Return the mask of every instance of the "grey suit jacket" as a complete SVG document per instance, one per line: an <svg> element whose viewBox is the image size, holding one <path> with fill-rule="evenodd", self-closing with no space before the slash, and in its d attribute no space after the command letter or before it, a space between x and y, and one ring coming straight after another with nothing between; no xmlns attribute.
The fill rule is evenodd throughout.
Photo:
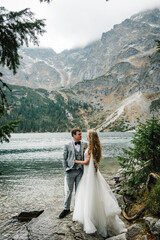
<svg viewBox="0 0 160 240"><path fill-rule="evenodd" d="M75 149L74 142L70 142L70 143L65 145L64 147L63 158L63 167L65 172L66 172L72 169L75 163ZM82 162L84 159L84 153L85 151L88 146L89 145L85 142L81 141L81 148Z"/></svg>

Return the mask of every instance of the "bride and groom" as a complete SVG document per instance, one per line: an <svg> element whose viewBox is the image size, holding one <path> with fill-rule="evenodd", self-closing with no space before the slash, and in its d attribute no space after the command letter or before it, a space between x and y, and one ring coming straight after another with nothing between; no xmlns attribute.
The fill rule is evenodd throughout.
<svg viewBox="0 0 160 240"><path fill-rule="evenodd" d="M111 190L109 186L103 177L98 169L97 165L101 159L102 149L99 137L96 131L92 130L89 130L87 136L88 143L81 141L82 137L81 129L76 128L71 131L72 136L74 141L64 146L63 166L65 173L65 198L64 209L59 216L59 218L63 218L70 213L70 208L72 193L74 185L76 194L75 197L75 205L73 215L73 221L77 221L83 224L83 228L85 232L89 234L97 232L104 237L116 235L127 231L123 222L119 217L121 210L114 195Z"/></svg>

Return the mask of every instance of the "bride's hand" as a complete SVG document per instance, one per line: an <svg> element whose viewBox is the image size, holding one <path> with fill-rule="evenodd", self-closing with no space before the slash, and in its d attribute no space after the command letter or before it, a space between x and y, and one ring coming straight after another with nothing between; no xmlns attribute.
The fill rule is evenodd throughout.
<svg viewBox="0 0 160 240"><path fill-rule="evenodd" d="M78 160L75 160L75 162L76 164Z"/></svg>

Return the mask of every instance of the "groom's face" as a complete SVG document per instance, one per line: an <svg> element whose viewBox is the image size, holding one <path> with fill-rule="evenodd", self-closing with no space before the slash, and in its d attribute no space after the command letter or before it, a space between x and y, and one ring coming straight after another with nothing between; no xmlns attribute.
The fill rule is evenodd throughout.
<svg viewBox="0 0 160 240"><path fill-rule="evenodd" d="M82 138L82 134L79 130L78 132L77 130L76 135L73 135L73 138L75 142L77 142L81 140Z"/></svg>

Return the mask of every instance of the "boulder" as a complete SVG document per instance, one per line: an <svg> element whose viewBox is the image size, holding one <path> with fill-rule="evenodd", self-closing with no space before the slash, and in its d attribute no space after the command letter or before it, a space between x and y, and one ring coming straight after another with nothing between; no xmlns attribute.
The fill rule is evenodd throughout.
<svg viewBox="0 0 160 240"><path fill-rule="evenodd" d="M156 231L160 236L160 218L155 224L153 227L153 231Z"/></svg>
<svg viewBox="0 0 160 240"><path fill-rule="evenodd" d="M115 196L117 200L120 207L121 207L125 205L124 201L123 196L119 194L115 194Z"/></svg>
<svg viewBox="0 0 160 240"><path fill-rule="evenodd" d="M119 193L121 190L122 189L121 186L116 186L116 188L112 191L115 193Z"/></svg>
<svg viewBox="0 0 160 240"><path fill-rule="evenodd" d="M130 226L127 230L126 237L127 235L127 240L131 240L132 238L136 236L142 232L142 226L139 224L134 224Z"/></svg>
<svg viewBox="0 0 160 240"><path fill-rule="evenodd" d="M143 218L145 222L148 226L151 232L153 231L153 228L155 224L158 220L157 218L149 217L143 217Z"/></svg>
<svg viewBox="0 0 160 240"><path fill-rule="evenodd" d="M12 237L12 240L28 240L29 239L28 235L29 237L28 231L26 227L27 226L22 226L20 230L13 236L15 237Z"/></svg>
<svg viewBox="0 0 160 240"><path fill-rule="evenodd" d="M160 218L154 225L152 228L152 232L155 237L156 240L159 240L160 238Z"/></svg>
<svg viewBox="0 0 160 240"><path fill-rule="evenodd" d="M23 222L28 222L32 220L32 218L36 218L45 211L43 210L39 211L35 211L25 212L21 212L19 215L14 217L15 218L19 219L18 220L18 221Z"/></svg>
<svg viewBox="0 0 160 240"><path fill-rule="evenodd" d="M55 208L51 208L45 209L44 213L39 216L38 218L34 218L29 222L24 225L26 226L19 230L16 235L12 237L12 240L29 240L27 239L36 240L87 240L104 240L104 238L97 233L91 234L86 234L83 229L83 225L77 222L73 222L72 219L72 212L63 219L58 218L60 211L61 213L61 209Z"/></svg>
<svg viewBox="0 0 160 240"><path fill-rule="evenodd" d="M124 233L122 234L105 239L107 240L127 240L126 235L126 233Z"/></svg>

